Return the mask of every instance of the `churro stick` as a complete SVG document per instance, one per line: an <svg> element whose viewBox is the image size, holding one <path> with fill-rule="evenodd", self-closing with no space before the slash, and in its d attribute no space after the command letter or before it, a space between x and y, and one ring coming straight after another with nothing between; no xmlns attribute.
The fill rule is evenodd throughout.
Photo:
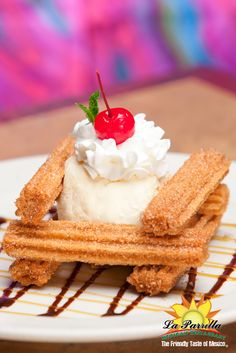
<svg viewBox="0 0 236 353"><path fill-rule="evenodd" d="M193 228L186 229L179 237L154 237L144 234L139 227L129 225L93 224L86 222L58 221L42 221L36 226L25 225L19 221L15 221L10 224L4 238L3 246L6 253L12 257L47 261L64 262L79 261L101 265L143 265L156 264L197 266L205 260L207 256L207 243L218 226L220 221L220 216L201 216Z"/></svg>
<svg viewBox="0 0 236 353"><path fill-rule="evenodd" d="M172 288L183 273L189 269L185 266L166 266L160 265L158 266L149 266L135 267L133 273L129 276L128 281L136 287L137 291L145 292L152 295L157 294L160 292L167 292ZM14 262L10 269L13 279L18 281L24 285L34 284L40 286L46 283L59 265L59 263L42 261L21 259ZM212 203L211 209L218 215L222 215L225 210L228 198L228 188L224 185L220 185L217 189L209 198L206 202L207 208L202 207L202 213L206 212ZM214 204L215 208L212 208Z"/></svg>
<svg viewBox="0 0 236 353"><path fill-rule="evenodd" d="M17 259L11 265L9 269L11 274L11 278L15 281L19 282L24 286L32 285L41 286L47 283L60 265L60 263L55 262L39 261L35 260Z"/></svg>
<svg viewBox="0 0 236 353"><path fill-rule="evenodd" d="M23 223L37 224L44 216L53 204L60 193L62 188L62 182L64 175L64 164L67 159L73 152L74 141L72 136L69 136L59 143L59 144L54 150L51 155L43 165L39 169L29 182L25 186L21 192L19 197L16 202L17 210L16 215L20 216Z"/></svg>
<svg viewBox="0 0 236 353"><path fill-rule="evenodd" d="M179 278L183 275L188 271L189 267L183 266L154 266L150 265L148 266L142 266L140 267L136 266L131 274L128 276L127 281L136 288L137 292L145 293L151 295L156 295L160 293L168 293L175 285Z"/></svg>
<svg viewBox="0 0 236 353"><path fill-rule="evenodd" d="M198 211L198 214L206 215L211 216L221 216L226 210L228 202L229 196L229 192L228 187L224 184L220 184L213 193L210 194L207 199ZM223 201L226 200L226 202Z"/></svg>
<svg viewBox="0 0 236 353"><path fill-rule="evenodd" d="M134 285L138 292L144 292L151 295L156 295L161 292L168 293L175 285L181 276L188 271L189 267L183 266L144 266L140 267L135 267L133 271L126 280L131 284ZM219 185L217 189L211 194L202 206L198 213L205 215L215 215L219 216L223 215L227 205L227 201L229 196L228 188L224 185Z"/></svg>
<svg viewBox="0 0 236 353"><path fill-rule="evenodd" d="M214 190L227 173L229 169L230 162L222 154L210 149L208 150L202 150L198 153L194 153L177 172L174 176L161 187L158 193L152 200L144 212L142 217L142 221L145 231L153 233L158 236L162 236L166 234L171 235L175 235L181 232L186 226L191 217L197 212L208 197Z"/></svg>

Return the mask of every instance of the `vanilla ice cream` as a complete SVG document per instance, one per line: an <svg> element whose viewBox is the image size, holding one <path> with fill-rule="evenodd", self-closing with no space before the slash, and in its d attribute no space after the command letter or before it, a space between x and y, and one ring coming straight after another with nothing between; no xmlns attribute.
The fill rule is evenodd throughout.
<svg viewBox="0 0 236 353"><path fill-rule="evenodd" d="M65 167L65 173L63 190L58 201L58 213L59 219L63 219L75 221L82 220L107 222L117 224L139 224L140 215L144 210L155 194L157 190L159 183L158 179L155 175L140 179L134 178L130 180L116 181L110 181L104 178L100 178L92 179L84 167L82 163L78 163L76 157L72 156L67 161Z"/></svg>
<svg viewBox="0 0 236 353"><path fill-rule="evenodd" d="M154 122L145 119L145 114L141 113L134 116L135 122L135 130L134 135L118 146L113 138L101 140L97 137L93 124L86 119L76 124L74 129L75 143L75 155L68 159L65 166L65 174L62 192L58 201L58 213L59 219L77 221L82 220L104 222L119 224L139 224L141 214L157 192L160 182L166 177L168 170L165 158L170 145L170 139L163 139L164 131L159 126L155 126Z"/></svg>

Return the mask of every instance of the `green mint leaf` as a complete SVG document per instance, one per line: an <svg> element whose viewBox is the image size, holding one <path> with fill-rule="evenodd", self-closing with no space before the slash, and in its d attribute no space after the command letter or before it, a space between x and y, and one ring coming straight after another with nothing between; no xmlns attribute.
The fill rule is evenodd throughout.
<svg viewBox="0 0 236 353"><path fill-rule="evenodd" d="M99 96L99 91L94 92L90 97L89 100L89 109L93 115L95 121L95 118L97 115L99 111L98 103L98 99L100 95Z"/></svg>
<svg viewBox="0 0 236 353"><path fill-rule="evenodd" d="M99 91L96 91L90 96L89 101L89 107L86 107L85 105L78 103L76 103L77 106L85 112L88 119L93 125L95 120L95 119L99 111L98 102L99 95Z"/></svg>
<svg viewBox="0 0 236 353"><path fill-rule="evenodd" d="M90 109L85 106L85 105L78 103L75 104L85 112L88 119L91 123L94 123L94 118L93 114L90 110Z"/></svg>

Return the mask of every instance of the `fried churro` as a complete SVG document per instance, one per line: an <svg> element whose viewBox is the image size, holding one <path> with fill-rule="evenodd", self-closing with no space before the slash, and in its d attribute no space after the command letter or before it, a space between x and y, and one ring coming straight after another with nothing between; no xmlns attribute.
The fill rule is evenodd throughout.
<svg viewBox="0 0 236 353"><path fill-rule="evenodd" d="M139 267L137 266L126 280L131 284L134 285L138 292L144 292L150 295L156 295L162 292L168 293L174 286L178 280L184 273L188 271L189 267L183 266L145 266ZM225 184L220 184L214 192L210 194L208 198L202 206L198 213L207 216L222 216L227 206L229 195L229 191Z"/></svg>
<svg viewBox="0 0 236 353"><path fill-rule="evenodd" d="M9 269L11 274L11 278L15 281L17 281L24 286L32 285L41 286L47 283L58 268L60 264L56 262L52 262L32 260L20 259L16 259L11 265Z"/></svg>
<svg viewBox="0 0 236 353"><path fill-rule="evenodd" d="M145 293L151 295L156 295L160 293L168 293L174 286L181 276L185 274L188 271L189 267L183 266L154 266L151 265L147 266L135 267L132 273L128 276L127 280L130 284L134 286L137 292Z"/></svg>
<svg viewBox="0 0 236 353"><path fill-rule="evenodd" d="M36 226L26 225L19 221L15 221L10 224L4 237L3 245L4 249L7 254L16 258L24 258L34 260L39 260L61 262L81 261L101 265L105 264L114 265L139 265L137 266L158 264L169 265L186 265L197 266L205 260L208 254L207 247L208 242L218 226L220 221L220 216L208 216L202 215L197 217L195 225L183 231L179 237L165 236L167 237L155 237L145 234L138 226L66 221L42 221Z"/></svg>
<svg viewBox="0 0 236 353"><path fill-rule="evenodd" d="M224 156L224 155L213 150L202 150L198 153L194 153L184 164L170 180L163 185L147 207L142 216L142 222L145 230L158 236L162 236L166 234L171 235L175 235L181 232L186 226L191 217L195 215L207 198L216 188L220 182L228 172L230 163Z"/></svg>
<svg viewBox="0 0 236 353"><path fill-rule="evenodd" d="M220 184L213 193L210 194L207 199L197 212L200 214L212 216L211 215L219 216L217 215L223 215L227 207L227 202L224 202L224 200L228 200L229 196L229 191L225 184Z"/></svg>
<svg viewBox="0 0 236 353"><path fill-rule="evenodd" d="M21 219L23 223L37 224L44 216L53 204L56 199L59 195L62 189L62 182L64 175L64 166L66 159L73 153L74 145L74 140L72 136L69 136L59 143L59 144L54 150L51 155L21 191L20 196L16 201L17 210L16 213Z"/></svg>

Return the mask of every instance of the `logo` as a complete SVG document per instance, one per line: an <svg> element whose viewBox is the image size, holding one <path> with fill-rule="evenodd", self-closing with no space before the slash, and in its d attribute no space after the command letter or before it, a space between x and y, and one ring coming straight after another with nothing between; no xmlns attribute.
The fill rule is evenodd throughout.
<svg viewBox="0 0 236 353"><path fill-rule="evenodd" d="M220 310L212 311L212 305L209 299L205 300L203 296L199 301L195 301L194 298L189 302L185 297L182 297L182 304L174 304L171 311L165 311L173 318L165 320L163 327L167 332L162 335L162 346L189 346L193 345L204 346L223 346L227 347L225 340L226 337L220 333L221 324L214 318ZM197 343L192 341L174 341L166 342L170 339L181 337L185 336L204 336L211 339L207 341L198 341ZM215 338L222 341L211 341Z"/></svg>

